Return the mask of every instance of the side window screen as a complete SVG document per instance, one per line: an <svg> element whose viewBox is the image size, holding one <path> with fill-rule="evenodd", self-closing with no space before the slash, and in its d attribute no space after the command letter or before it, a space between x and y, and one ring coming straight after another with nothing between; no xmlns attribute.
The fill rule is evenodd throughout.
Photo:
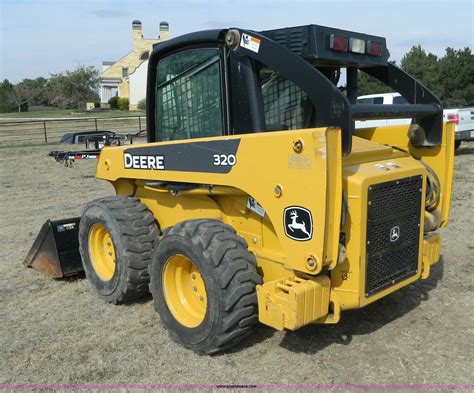
<svg viewBox="0 0 474 393"><path fill-rule="evenodd" d="M304 128L310 115L312 104L304 91L291 81L276 73L266 67L260 69L260 79L266 127L266 131L287 130Z"/></svg>
<svg viewBox="0 0 474 393"><path fill-rule="evenodd" d="M165 141L223 135L222 105L221 100L220 71L219 54L218 49L210 49L206 48L187 51L168 56L158 62L157 77L157 95L156 122L157 140Z"/></svg>
<svg viewBox="0 0 474 393"><path fill-rule="evenodd" d="M373 104L383 104L384 99L382 98L384 97L374 97L373 100Z"/></svg>

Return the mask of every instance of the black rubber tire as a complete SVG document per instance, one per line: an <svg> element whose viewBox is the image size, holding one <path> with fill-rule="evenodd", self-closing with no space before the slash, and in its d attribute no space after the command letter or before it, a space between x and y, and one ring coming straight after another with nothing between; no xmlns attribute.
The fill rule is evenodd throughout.
<svg viewBox="0 0 474 393"><path fill-rule="evenodd" d="M454 145L455 151L457 151L459 149L462 142L461 140L455 140L455 144Z"/></svg>
<svg viewBox="0 0 474 393"><path fill-rule="evenodd" d="M155 249L150 268L150 291L153 296L155 309L159 313L161 321L173 340L200 354L212 354L233 346L250 333L252 327L258 320L256 285L261 283L261 277L257 274L255 257L247 250L247 243L235 233L233 228L217 220L197 219L179 223L166 232ZM207 297L207 307L204 319L196 328L190 328L182 325L172 315L165 301L163 290L163 268L169 256L180 254L189 258L198 269L204 281Z"/></svg>
<svg viewBox="0 0 474 393"><path fill-rule="evenodd" d="M153 215L137 197L113 196L94 200L87 205L82 215L79 228L79 248L85 272L90 283L104 300L110 303L116 304L128 302L142 297L149 293L148 287L149 281L148 267L150 263L154 244L159 238L160 232ZM89 253L88 238L90 228L96 223L102 224L110 234L114 245L116 258L114 276L108 281L103 281L97 275L92 265Z"/></svg>

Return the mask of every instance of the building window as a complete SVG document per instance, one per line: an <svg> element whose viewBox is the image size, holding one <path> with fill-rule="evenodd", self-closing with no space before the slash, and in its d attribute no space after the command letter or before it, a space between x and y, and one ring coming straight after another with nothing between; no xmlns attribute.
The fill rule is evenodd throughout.
<svg viewBox="0 0 474 393"><path fill-rule="evenodd" d="M140 60L147 60L149 57L149 51L145 51L147 52L142 53L140 57Z"/></svg>
<svg viewBox="0 0 474 393"><path fill-rule="evenodd" d="M128 76L128 68L122 68L122 76L123 78L127 78Z"/></svg>

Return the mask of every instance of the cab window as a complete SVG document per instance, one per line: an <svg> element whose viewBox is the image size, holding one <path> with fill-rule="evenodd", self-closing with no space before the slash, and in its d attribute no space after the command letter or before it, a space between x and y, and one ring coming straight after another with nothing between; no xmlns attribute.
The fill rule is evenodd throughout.
<svg viewBox="0 0 474 393"><path fill-rule="evenodd" d="M159 61L157 67L157 93L156 124L157 140L164 141L217 136L223 135L222 101L220 71L220 57L218 48L202 48L177 53L166 57Z"/></svg>
<svg viewBox="0 0 474 393"><path fill-rule="evenodd" d="M267 131L284 130L293 130L308 127L311 114L312 104L306 94L301 88L291 81L267 67L260 68L260 84L262 96L266 129Z"/></svg>

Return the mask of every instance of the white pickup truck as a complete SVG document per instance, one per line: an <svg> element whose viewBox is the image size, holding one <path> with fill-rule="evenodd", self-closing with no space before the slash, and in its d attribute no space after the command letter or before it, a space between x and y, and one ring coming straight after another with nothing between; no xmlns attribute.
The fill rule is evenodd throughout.
<svg viewBox="0 0 474 393"><path fill-rule="evenodd" d="M474 141L474 106L469 108L465 108L445 109L443 112L443 119L446 121L450 121L454 122L455 126L455 147L457 150L460 146L462 141Z"/></svg>
<svg viewBox="0 0 474 393"><path fill-rule="evenodd" d="M455 147L457 150L460 146L462 141L474 141L474 107L466 108L445 109L443 112L443 117L445 121L452 121L455 125ZM357 103L362 104L407 104L407 101L398 93L383 93L381 94L374 94L361 96L357 98ZM356 121L355 126L357 128L367 128L391 125L410 124L412 120L408 118L406 119L369 120L365 121Z"/></svg>

